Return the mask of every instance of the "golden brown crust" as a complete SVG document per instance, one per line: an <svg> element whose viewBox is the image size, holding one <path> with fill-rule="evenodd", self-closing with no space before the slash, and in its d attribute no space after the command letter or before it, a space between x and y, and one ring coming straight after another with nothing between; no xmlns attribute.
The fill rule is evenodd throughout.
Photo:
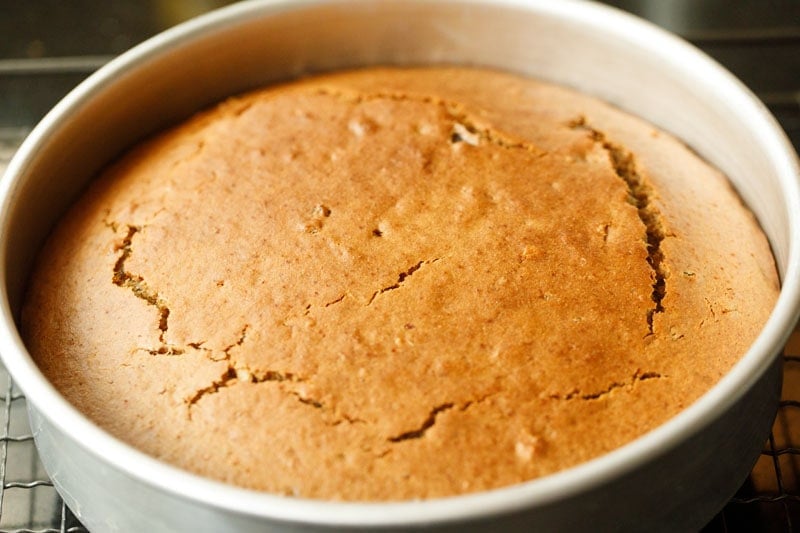
<svg viewBox="0 0 800 533"><path fill-rule="evenodd" d="M229 101L140 146L107 171L55 230L39 261L23 313L23 334L41 368L71 402L116 436L160 458L198 473L243 486L312 498L378 500L436 497L504 486L560 470L613 449L660 424L700 396L734 364L756 336L777 298L777 278L765 238L722 176L670 136L589 97L535 81L477 69L375 69L329 75L252 93Z"/></svg>

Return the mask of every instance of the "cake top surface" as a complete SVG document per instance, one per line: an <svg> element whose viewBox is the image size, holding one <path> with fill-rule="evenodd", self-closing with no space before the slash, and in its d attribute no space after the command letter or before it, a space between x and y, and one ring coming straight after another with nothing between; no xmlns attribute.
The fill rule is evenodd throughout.
<svg viewBox="0 0 800 533"><path fill-rule="evenodd" d="M569 467L620 446L668 419L705 392L736 362L757 335L776 299L778 282L769 248L757 225L723 177L671 136L594 98L552 85L486 69L443 68L367 69L305 79L235 97L142 144L111 166L58 225L43 251L22 313L25 340L43 371L69 400L110 433L157 457L203 475L251 488L304 497L353 500L389 500L445 496L514 484Z"/></svg>

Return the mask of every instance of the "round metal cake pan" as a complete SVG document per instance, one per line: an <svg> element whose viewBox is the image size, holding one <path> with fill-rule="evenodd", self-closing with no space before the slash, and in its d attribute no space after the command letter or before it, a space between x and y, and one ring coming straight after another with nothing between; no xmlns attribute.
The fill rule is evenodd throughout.
<svg viewBox="0 0 800 533"><path fill-rule="evenodd" d="M199 18L162 33L109 63L68 95L36 127L11 162L0 185L0 350L4 363L28 399L31 423L44 466L67 504L90 531L209 532L315 531L332 529L531 530L696 530L713 517L745 479L768 435L780 395L780 352L796 321L800 296L800 195L797 158L783 132L762 104L734 77L688 44L641 20L606 7L580 1L522 0L371 1L345 0L328 2L267 0L240 3ZM452 498L398 503L335 503L284 497L248 491L198 477L154 460L106 434L68 404L40 373L20 339L15 322L33 258L54 223L100 168L141 138L231 94L307 73L374 64L429 64L434 62L494 66L562 83L599 96L674 133L729 176L768 234L783 282L781 295L764 330L744 357L714 388L670 421L616 451L560 473L507 488Z"/></svg>

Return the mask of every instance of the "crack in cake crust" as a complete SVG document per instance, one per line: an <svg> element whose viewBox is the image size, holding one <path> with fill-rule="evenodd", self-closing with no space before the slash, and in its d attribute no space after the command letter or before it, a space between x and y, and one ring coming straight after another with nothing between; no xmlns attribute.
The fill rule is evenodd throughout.
<svg viewBox="0 0 800 533"><path fill-rule="evenodd" d="M656 372L641 372L637 370L628 382L614 382L604 389L597 391L588 393L577 390L564 394L549 394L548 397L554 400L579 400L588 401L600 399L619 389L632 389L637 383L650 380L667 379L669 376Z"/></svg>
<svg viewBox="0 0 800 533"><path fill-rule="evenodd" d="M391 285L385 287L374 292L367 303L367 306L371 305L378 296L390 291L400 288L403 283L424 265L432 264L438 262L441 258L435 258L430 260L422 260L418 262L399 274L397 282Z"/></svg>
<svg viewBox="0 0 800 533"><path fill-rule="evenodd" d="M467 111L463 104L453 101L429 95L404 93L405 92L363 92L331 87L322 87L317 89L317 94L338 98L351 104L356 104L373 100L390 100L398 102L412 102L429 104L440 108L449 121L453 122L453 128L449 140L453 144L464 141L474 146L478 146L480 140L507 149L520 149L538 156L546 156L547 152L539 147L522 139L514 138L488 125L484 124Z"/></svg>
<svg viewBox="0 0 800 533"><path fill-rule="evenodd" d="M143 277L126 270L125 265L132 253L133 236L142 231L142 227L127 225L127 233L115 248L121 252L114 264L112 282L117 286L130 289L135 296L157 309L159 318L159 339L161 346L157 349L141 349L152 355L181 355L187 353L185 348L166 343L164 336L168 330L168 319L171 311L157 291L152 290L145 282ZM187 407L187 417L191 420L191 407L208 395L217 393L222 389L230 386L235 383L257 383L278 382L305 383L307 380L294 374L270 370L259 373L237 363L230 353L232 349L243 345L250 325L246 324L242 329L237 341L222 350L223 358L214 357L214 351L203 347L204 342L189 342L187 346L205 352L210 361L228 361L228 368L219 378L208 385L197 390L183 401ZM315 399L306 397L295 390L287 391L296 397L299 402L319 409L324 407L322 403ZM344 299L344 295L324 305L326 307L339 303ZM341 420L356 422L361 419L344 415ZM105 224L115 230L120 225L116 223Z"/></svg>
<svg viewBox="0 0 800 533"><path fill-rule="evenodd" d="M178 355L185 352L182 348L169 345L165 340L165 335L168 330L168 319L171 311L167 304L157 291L152 290L145 282L142 276L126 271L125 264L132 252L132 241L134 236L141 231L143 227L128 225L127 233L116 249L121 252L113 268L112 282L117 286L128 289L138 298L155 307L158 313L159 322L158 327L160 331L159 338L161 346L155 350L147 349L151 354L168 355Z"/></svg>
<svg viewBox="0 0 800 533"><path fill-rule="evenodd" d="M667 236L659 210L653 205L652 198L654 191L638 171L634 154L622 146L609 140L606 134L590 125L582 115L568 124L571 129L586 131L594 141L601 145L607 152L614 171L627 184L629 202L636 207L640 219L645 227L645 239L648 252L647 261L653 272L653 288L651 296L655 306L647 312L647 323L650 336L654 334L654 315L665 311L662 301L666 294L666 282L668 272L664 264L664 255L660 245Z"/></svg>

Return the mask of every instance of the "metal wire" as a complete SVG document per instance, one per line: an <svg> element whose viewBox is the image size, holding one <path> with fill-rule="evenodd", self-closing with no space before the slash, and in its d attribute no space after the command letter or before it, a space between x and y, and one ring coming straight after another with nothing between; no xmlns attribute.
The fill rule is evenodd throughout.
<svg viewBox="0 0 800 533"><path fill-rule="evenodd" d="M800 518L800 483L786 469L781 463L782 458L800 457L800 449L791 442L791 433L800 435L800 428L790 421L781 428L783 417L800 406L800 401L792 399L785 399L780 402L774 428L761 454L763 462L754 469L750 479L755 477L756 470L770 474L762 479L758 487L748 481L709 525L703 533L766 531L784 531L788 533L795 531L793 524ZM785 368L800 368L800 356L788 353L784 358ZM789 440L780 446L775 435L779 431L788 435ZM800 394L800 390L795 390L786 383L788 371L785 375L785 392Z"/></svg>
<svg viewBox="0 0 800 533"><path fill-rule="evenodd" d="M11 416L12 395L13 383L10 375L6 375L6 392L4 396L3 413L3 421L2 442L0 445L0 512L2 514L5 491L7 487L6 480L6 472L8 455L9 435Z"/></svg>
<svg viewBox="0 0 800 533"><path fill-rule="evenodd" d="M86 529L77 522L55 491L53 484L39 468L33 437L27 424L24 396L15 390L12 378L3 371L5 378L5 391L0 397L2 417L0 424L0 533L89 533Z"/></svg>

